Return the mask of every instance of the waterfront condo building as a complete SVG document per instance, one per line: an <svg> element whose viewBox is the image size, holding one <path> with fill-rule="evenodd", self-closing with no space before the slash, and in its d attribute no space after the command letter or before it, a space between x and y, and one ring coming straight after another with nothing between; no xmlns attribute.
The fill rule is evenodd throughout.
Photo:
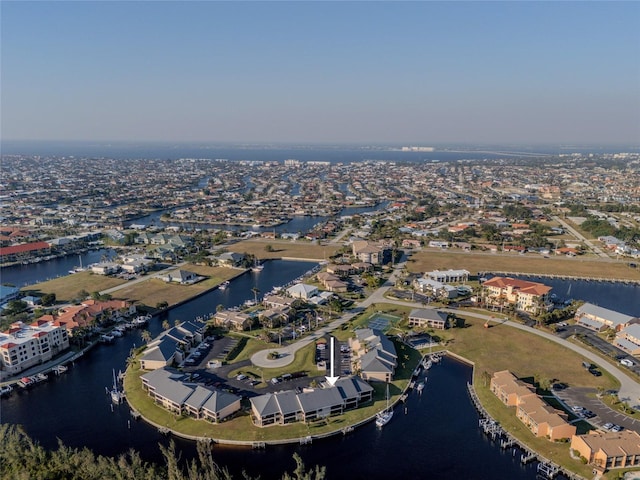
<svg viewBox="0 0 640 480"><path fill-rule="evenodd" d="M537 437L545 437L552 441L573 437L576 432L576 427L568 423L567 415L545 403L535 392L535 388L516 378L511 372L505 370L494 373L490 385L491 390L506 406L516 406L516 417Z"/></svg>
<svg viewBox="0 0 640 480"><path fill-rule="evenodd" d="M502 308L511 305L517 310L537 315L547 310L549 305L548 298L551 287L539 283L506 277L494 277L482 283L482 293L485 305Z"/></svg>
<svg viewBox="0 0 640 480"><path fill-rule="evenodd" d="M581 435L573 435L571 442L571 449L579 453L588 463L592 465L601 472L613 468L625 468L640 465L640 436L637 432L630 430L625 430L618 432L593 433Z"/></svg>
<svg viewBox="0 0 640 480"><path fill-rule="evenodd" d="M19 322L13 323L7 331L0 333L0 361L3 371L10 375L15 375L31 367L50 360L53 356L69 348L69 339L67 329L57 322L51 321L38 320L29 325Z"/></svg>

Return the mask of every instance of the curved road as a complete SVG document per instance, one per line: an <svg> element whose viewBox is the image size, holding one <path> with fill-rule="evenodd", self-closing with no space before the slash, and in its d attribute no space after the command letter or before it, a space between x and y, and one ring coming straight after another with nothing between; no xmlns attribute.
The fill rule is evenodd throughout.
<svg viewBox="0 0 640 480"><path fill-rule="evenodd" d="M375 291L366 299L358 304L355 310L344 315L306 337L285 347L278 348L279 358L275 359L269 358L269 354L277 349L263 350L254 354L251 358L252 363L256 366L264 368L275 368L285 366L293 362L296 351L313 342L324 335L331 332L358 314L365 308L375 303L389 303L420 308L435 308L424 306L420 303L415 303L389 299L384 296L389 289L394 285L396 277L405 264L398 264L384 285ZM508 320L502 320L501 324L537 335L561 345L581 355L605 370L620 382L620 388L618 394L619 399L635 409L640 409L640 384L607 360L584 348L552 334ZM496 321L494 316L477 313L458 309L440 308L440 310L459 315L477 318L486 321Z"/></svg>

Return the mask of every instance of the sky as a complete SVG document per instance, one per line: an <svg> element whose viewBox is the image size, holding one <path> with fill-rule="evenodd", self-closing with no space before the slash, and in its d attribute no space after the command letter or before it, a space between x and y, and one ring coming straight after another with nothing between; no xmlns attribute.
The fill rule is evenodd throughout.
<svg viewBox="0 0 640 480"><path fill-rule="evenodd" d="M640 2L519 2L419 2L345 2L85 1L22 2L0 1L0 136L4 140L167 141L443 144L447 142L485 144L640 144Z"/></svg>

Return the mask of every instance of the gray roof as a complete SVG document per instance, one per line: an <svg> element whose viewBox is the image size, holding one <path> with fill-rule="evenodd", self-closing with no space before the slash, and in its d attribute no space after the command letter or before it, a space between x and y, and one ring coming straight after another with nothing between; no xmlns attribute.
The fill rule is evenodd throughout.
<svg viewBox="0 0 640 480"><path fill-rule="evenodd" d="M194 390L191 396L185 401L185 405L192 407L198 410L200 409L214 392L213 390L206 388L202 386L198 385Z"/></svg>
<svg viewBox="0 0 640 480"><path fill-rule="evenodd" d="M360 361L361 365L361 370L365 372L372 372L393 373L393 368L388 362L384 361L379 357L379 353L375 350L371 350L361 357Z"/></svg>
<svg viewBox="0 0 640 480"><path fill-rule="evenodd" d="M373 387L358 377L341 377L335 382L335 386L339 391L343 399L354 398L358 397L363 393L373 391Z"/></svg>
<svg viewBox="0 0 640 480"><path fill-rule="evenodd" d="M588 303L584 303L576 312L576 316L589 315L602 319L604 319L610 322L614 325L624 325L634 319L635 317L601 307Z"/></svg>
<svg viewBox="0 0 640 480"><path fill-rule="evenodd" d="M211 396L207 399L202 408L211 412L217 413L221 411L225 408L240 400L239 396L226 392L215 390Z"/></svg>
<svg viewBox="0 0 640 480"><path fill-rule="evenodd" d="M148 350L141 358L141 360L160 361L167 361L172 358L175 353L176 349L176 344L177 342L173 339L168 337L164 337L155 347Z"/></svg>
<svg viewBox="0 0 640 480"><path fill-rule="evenodd" d="M640 340L640 324L631 324L623 330L622 331L621 333L626 334L635 339L636 339Z"/></svg>
<svg viewBox="0 0 640 480"><path fill-rule="evenodd" d="M436 321L447 321L447 314L433 309L412 309L409 315L409 318L416 318L425 320Z"/></svg>
<svg viewBox="0 0 640 480"><path fill-rule="evenodd" d="M250 401L260 416L264 417L279 413L280 409L274 394L269 393L251 398Z"/></svg>
<svg viewBox="0 0 640 480"><path fill-rule="evenodd" d="M185 385L180 381L185 376L177 374L173 371L168 369L162 368L143 374L142 378L146 380L149 385L154 388L156 394L169 400L179 405L185 404L185 402L194 391L193 387Z"/></svg>
<svg viewBox="0 0 640 480"><path fill-rule="evenodd" d="M276 398L282 414L285 415L302 411L302 408L299 402L297 395L294 391L290 390L276 393Z"/></svg>
<svg viewBox="0 0 640 480"><path fill-rule="evenodd" d="M316 389L310 392L305 392L298 394L298 399L302 408L305 413L328 408L338 405L342 405L344 403L341 395L337 388L333 387L326 389Z"/></svg>

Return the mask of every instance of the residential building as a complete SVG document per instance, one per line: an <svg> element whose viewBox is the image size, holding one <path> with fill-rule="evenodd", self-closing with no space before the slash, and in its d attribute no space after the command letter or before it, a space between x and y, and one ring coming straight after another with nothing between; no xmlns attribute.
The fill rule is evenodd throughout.
<svg viewBox="0 0 640 480"><path fill-rule="evenodd" d="M470 272L466 270L462 269L455 270L451 269L442 271L438 270L431 271L425 273L425 277L429 278L436 281L445 283L458 282L465 282L469 280Z"/></svg>
<svg viewBox="0 0 640 480"><path fill-rule="evenodd" d="M355 330L355 338L350 338L349 343L353 356L352 360L355 366L355 370L359 371L361 376L365 380L370 380L388 382L392 381L397 363L397 356L395 345L381 331L368 328Z"/></svg>
<svg viewBox="0 0 640 480"><path fill-rule="evenodd" d="M369 263L373 265L382 265L391 260L391 249L389 245L380 242L376 243L364 240L357 240L352 243L352 254L362 262Z"/></svg>
<svg viewBox="0 0 640 480"><path fill-rule="evenodd" d="M214 320L215 325L224 327L230 330L243 331L249 329L253 322L252 317L245 313L232 310L222 310L215 313Z"/></svg>
<svg viewBox="0 0 640 480"><path fill-rule="evenodd" d="M513 305L516 310L522 311L536 315L549 309L548 295L552 288L541 283L533 282L507 277L494 277L482 283L482 292L485 303L489 306L498 307L502 308L508 305Z"/></svg>
<svg viewBox="0 0 640 480"><path fill-rule="evenodd" d="M618 332L632 324L636 323L640 323L640 318L618 312L594 305L589 303L585 303L576 310L575 319L577 324L595 331L602 331L610 328Z"/></svg>
<svg viewBox="0 0 640 480"><path fill-rule="evenodd" d="M262 395L250 398L252 419L255 425L261 427L272 425L283 425L296 422L310 421L341 414L350 409L357 408L363 404L372 400L373 388L361 379L357 377L340 377L333 386L324 386L324 388L306 389L299 393L290 390Z"/></svg>
<svg viewBox="0 0 640 480"><path fill-rule="evenodd" d="M187 285L195 283L204 278L199 276L195 273L186 270L178 269L169 272L163 275L159 275L158 278L162 279L165 283L177 283L183 285Z"/></svg>
<svg viewBox="0 0 640 480"><path fill-rule="evenodd" d="M616 334L614 344L618 347L632 355L640 355L640 324L635 323L626 327Z"/></svg>
<svg viewBox="0 0 640 480"><path fill-rule="evenodd" d="M57 354L69 348L69 338L67 330L55 321L40 319L29 325L22 322L13 323L8 330L0 333L0 362L4 371L10 375L15 375L33 366L48 361Z"/></svg>
<svg viewBox="0 0 640 480"><path fill-rule="evenodd" d="M597 432L581 435L574 435L571 440L571 449L579 453L581 457L585 458L588 464L592 465L602 472L609 469L616 468L625 468L640 465L640 436L636 431L630 430L623 430L619 432Z"/></svg>
<svg viewBox="0 0 640 480"><path fill-rule="evenodd" d="M449 326L448 315L447 313L438 311L433 309L412 309L408 318L408 327L432 328L445 330Z"/></svg>
<svg viewBox="0 0 640 480"><path fill-rule="evenodd" d="M318 294L318 288L312 285L301 283L297 283L290 287L286 289L287 294L294 298L298 298L300 299L307 300L312 297Z"/></svg>
<svg viewBox="0 0 640 480"><path fill-rule="evenodd" d="M508 406L516 406L516 417L537 437L545 437L552 441L573 437L577 429L568 422L567 414L545 403L540 397L535 394L535 388L516 378L511 372L505 370L494 373L490 385L491 390L501 402Z"/></svg>
<svg viewBox="0 0 640 480"><path fill-rule="evenodd" d="M205 419L215 423L219 423L241 410L241 397L226 392L189 382L188 376L177 371L167 368L160 368L144 374L141 377L143 389L153 398L155 403L176 414L187 414L198 419Z"/></svg>

